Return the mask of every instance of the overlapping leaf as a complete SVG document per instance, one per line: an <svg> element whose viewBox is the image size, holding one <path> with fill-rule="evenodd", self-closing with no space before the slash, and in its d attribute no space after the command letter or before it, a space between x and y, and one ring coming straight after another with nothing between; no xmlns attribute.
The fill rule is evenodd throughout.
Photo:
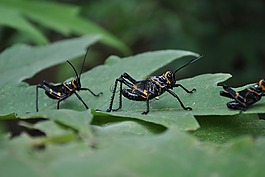
<svg viewBox="0 0 265 177"><path fill-rule="evenodd" d="M61 4L53 2L49 2L40 0L1 0L0 7L2 14L0 17L0 25L4 25L18 29L27 34L34 42L44 44L42 43L47 43L47 39L35 25L28 20L29 19L38 23L44 26L59 32L65 35L75 34L82 35L91 35L100 34L102 37L102 42L117 48L121 50L125 53L128 53L129 50L125 44L124 44L112 35L103 29L92 22L79 16L79 9L77 6Z"/></svg>
<svg viewBox="0 0 265 177"><path fill-rule="evenodd" d="M109 145L96 150L93 152L87 148L85 144L81 143L74 143L63 146L48 146L45 151L35 152L29 152L25 145L25 141L17 141L22 138L18 138L10 142L2 142L2 148L0 152L1 173L5 176L12 177L12 176L25 175L29 177L34 176L62 176L66 177L75 176L149 176L171 176L176 173L179 176L243 176L264 176L263 164L265 163L265 154L264 152L265 142L264 138L258 140L254 144L252 139L248 137L239 139L232 143L217 147L200 143L199 141L185 133L172 130L158 136L138 137L131 137L124 139L117 139L113 141ZM15 166L17 170L7 170ZM35 140L28 139L28 143Z"/></svg>
<svg viewBox="0 0 265 177"><path fill-rule="evenodd" d="M43 112L25 114L25 115L21 117L22 119L35 118L46 118L55 122L59 123L59 124L64 126L69 129L72 129L73 131L77 131L80 136L81 137L85 140L91 139L93 137L90 125L90 123L92 119L92 113L91 115L89 111L82 111L82 112L71 110L51 110L47 111L41 111ZM50 128L46 126L40 129L46 133L47 135L55 133L50 131L53 131L49 129ZM38 128L38 126L42 126L42 123L40 123L35 126L35 128Z"/></svg>
<svg viewBox="0 0 265 177"><path fill-rule="evenodd" d="M115 79L119 77L122 73L126 72L130 74L137 79L143 79L147 77L155 71L169 63L175 60L189 55L198 56L194 53L186 51L174 50L167 50L163 51L159 51L149 52L130 57L128 57L121 59L117 57L111 57L107 60L105 65L97 67L87 73L82 74L82 79L83 87L87 87L91 89L96 93L103 92L103 95L95 98L87 93L81 93L83 98L88 101L88 103L91 108L103 110L103 115L105 115L104 111L108 108L109 101L111 96L110 90L114 83ZM174 127L176 126L180 128L185 130L190 129L196 129L198 125L191 112L181 110L181 112L167 111L167 109L160 111L153 111L153 105L151 108L152 112L148 115L141 115L141 112L145 110L145 103L140 102L136 104L129 100L124 100L124 110L116 113L110 113L109 115L121 116L122 117L135 118L154 123L163 125L168 127L172 126ZM76 98L73 101L74 104L68 105L75 109L80 109L80 103ZM162 102L158 101L152 101L151 106L154 103L158 106L164 107L162 106L166 102ZM174 107L179 103L175 102ZM173 98L172 101L176 101Z"/></svg>

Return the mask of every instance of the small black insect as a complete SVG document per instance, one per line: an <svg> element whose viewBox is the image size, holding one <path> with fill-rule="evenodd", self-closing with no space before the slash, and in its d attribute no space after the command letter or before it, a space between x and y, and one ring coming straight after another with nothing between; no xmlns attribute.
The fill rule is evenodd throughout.
<svg viewBox="0 0 265 177"><path fill-rule="evenodd" d="M86 109L88 109L88 107L86 104L78 94L76 91L85 90L89 91L93 96L98 96L103 93L101 92L97 94L96 94L93 92L88 88L82 88L81 85L81 80L80 82L81 75L86 57L87 57L88 49L84 57L81 70L79 76L78 75L76 70L72 64L68 61L67 60L68 63L73 69L76 75L76 79L74 79L68 82L64 82L64 83L58 85L54 85L44 80L42 84L38 84L36 87L36 110L38 113L38 89L41 88L45 90L45 93L49 98L58 100L57 105L57 109L59 109L59 106L60 102L66 99L72 95L73 94L75 94L80 101L82 102Z"/></svg>
<svg viewBox="0 0 265 177"><path fill-rule="evenodd" d="M194 62L201 58L202 56L192 60L186 64L175 71L174 72L170 71L168 71L163 74L159 76L152 76L148 78L145 80L137 81L131 77L128 73L123 73L120 77L116 79L109 107L110 108L105 111L109 112L112 111L116 111L122 108L122 95L128 99L130 100L139 101L146 101L146 111L142 112L142 114L148 114L149 110L149 100L150 100L162 94L166 91L176 98L179 102L182 108L186 110L192 110L191 106L186 108L178 96L171 90L175 87L180 87L188 93L193 93L197 89L193 89L190 91L180 84L176 84L175 73L181 69ZM118 82L120 83L119 96L119 106L117 109L113 109L113 103L117 87ZM124 84L130 88L124 89L122 88L122 84Z"/></svg>
<svg viewBox="0 0 265 177"><path fill-rule="evenodd" d="M232 89L232 88L225 84L223 87L226 92L222 91L220 93L221 96L227 97L235 100L232 101L227 103L227 107L234 110L246 111L250 105L254 104L255 103L260 100L262 96L265 96L265 80L263 79L258 82L258 83L243 90L238 92Z"/></svg>

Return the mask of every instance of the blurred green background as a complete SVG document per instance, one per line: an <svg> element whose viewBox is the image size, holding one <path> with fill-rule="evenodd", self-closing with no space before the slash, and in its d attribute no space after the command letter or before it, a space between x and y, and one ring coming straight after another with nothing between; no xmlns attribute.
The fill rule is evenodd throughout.
<svg viewBox="0 0 265 177"><path fill-rule="evenodd" d="M261 78L265 78L264 65L265 67L265 0L260 0L244 1L236 0L230 1L196 0L131 0L127 1L119 0L59 0L55 1L45 1L68 7L74 7L79 9L78 14L83 19L94 23L101 27L126 45L130 50L122 50L113 46L107 45L103 42L94 46L90 54L90 59L87 63L87 70L97 65L103 63L108 56L113 55L126 56L152 50L173 49L183 49L196 52L204 56L203 60L189 67L185 71L181 71L178 78L190 77L198 74L223 72L232 74L234 77L227 82L234 87L256 82ZM1 16L0 18L0 47L1 51L13 44L21 42L37 45L43 45L35 42L22 31L15 27L1 23ZM81 35L81 33L71 32L63 32L58 29L43 25L38 18L30 18L25 16L50 42L74 36ZM44 71L36 76L32 82L34 84L46 78L55 77L54 81L61 81L66 78L65 74L58 72L57 74L47 75L48 71ZM7 0L0 0L0 6L2 19ZM172 69L177 68L180 64L179 62L169 66ZM20 3L27 0L9 0L14 3ZM70 25L75 28L76 24L69 20ZM36 0L42 7L41 0ZM65 13L66 22L67 24L67 13Z"/></svg>

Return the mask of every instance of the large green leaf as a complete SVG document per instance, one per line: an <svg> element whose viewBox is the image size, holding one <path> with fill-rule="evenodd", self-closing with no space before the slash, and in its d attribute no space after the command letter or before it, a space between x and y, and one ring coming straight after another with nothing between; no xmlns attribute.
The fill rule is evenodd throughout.
<svg viewBox="0 0 265 177"><path fill-rule="evenodd" d="M25 137L15 139L10 142L2 142L0 153L0 169L2 174L9 177L21 175L30 177L47 176L94 176L171 176L176 174L180 176L265 176L263 168L265 161L265 155L264 151L265 145L265 138L259 139L254 143L252 139L247 137L239 139L232 143L216 147L209 144L203 144L193 137L174 130L172 130L158 136L121 138L114 140L110 143L92 152L84 143L74 143L63 146L48 146L45 151L36 152L32 151L28 148L27 144L33 141Z"/></svg>
<svg viewBox="0 0 265 177"><path fill-rule="evenodd" d="M34 42L41 44L45 44L48 43L48 39L33 25L24 18L15 10L4 7L0 5L1 16L0 19L0 25L7 26L14 28L15 28L30 36Z"/></svg>
<svg viewBox="0 0 265 177"><path fill-rule="evenodd" d="M89 111L84 111L80 112L71 110L65 110L61 109L63 110L54 110L44 111L36 113L30 113L20 117L20 118L24 119L33 118L46 118L55 122L59 123L59 124L78 132L80 136L81 137L85 140L87 140L93 138L91 129L90 128L90 123L92 119L92 113L91 115ZM49 135L49 134L53 135L54 131L50 130L51 127L45 126L45 124L43 128L43 124L42 122L34 126L34 128L38 128L38 126L41 126L40 130L44 132Z"/></svg>
<svg viewBox="0 0 265 177"><path fill-rule="evenodd" d="M193 111L187 111L182 109L176 99L167 93L160 96L159 100L152 100L150 103L150 113L147 115L141 115L141 112L145 111L146 107L145 102L135 102L127 99L123 99L123 109L117 112L105 113L103 114L131 118L135 118L149 122L161 124L167 127L178 127L185 130L193 130L199 127L195 120L193 115L207 115L224 114L223 111L228 111L223 100L219 95L220 87L217 87L217 83L225 81L231 76L228 74L206 74L192 78L179 81L177 82L183 84L187 89L197 88L196 92L192 94L188 94L179 88L175 88L174 92L178 94L183 101L185 105L193 107ZM104 93L100 98L90 98L89 101L90 106L103 110L107 110L111 96L110 88L114 83L116 78L117 78L124 72L128 73L137 80L141 80L146 78L156 70L160 68L164 65L164 62L169 63L184 56L190 54L183 51L166 50L164 51L148 52L130 57L123 58L122 60L116 57L111 57L107 60L105 65L96 68L83 75L83 82L88 83L89 87ZM95 76L100 79L92 80ZM229 111L225 114L232 114ZM203 62L203 58L201 60L197 62ZM118 102L117 97L114 102ZM114 107L118 107L115 103ZM178 68L179 66L174 67Z"/></svg>
<svg viewBox="0 0 265 177"><path fill-rule="evenodd" d="M13 47L7 49L1 53L0 58L0 81L1 79L0 87L0 101L1 105L0 110L0 115L10 117L14 112L19 114L33 111L35 106L35 96L36 92L33 86L29 87L27 83L22 83L21 81L34 75L38 72L48 67L64 62L69 59L84 55L86 48L94 43L99 40L99 36L87 36L78 38L66 40L52 44L47 46L37 47L32 47L25 45L16 45ZM52 101L45 97L44 97L48 101Z"/></svg>
<svg viewBox="0 0 265 177"><path fill-rule="evenodd" d="M89 107L103 110L103 113L96 113L97 116L108 115L131 118L162 125L166 127L177 127L184 130L196 130L199 126L193 115L198 115L231 114L218 94L221 87L217 87L217 83L224 81L231 76L227 74L207 74L184 80L179 82L189 89L196 88L198 91L192 94L188 94L177 88L174 90L187 106L193 107L193 111L187 111L182 109L176 99L169 94L165 93L164 95L160 96L159 100L151 100L151 112L147 115L140 114L146 109L144 102L135 102L130 100L124 99L123 110L116 112L104 113L108 106L111 95L110 88L114 83L115 79L119 77L123 72L127 72L133 77L138 80L144 79L157 70L177 59L190 55L199 56L192 52L177 50L167 50L161 51L148 52L134 56L128 57L121 59L117 57L111 57L106 61L105 65L99 66L88 72L83 74L81 80L84 87L88 87L95 92L103 92L102 96L95 98L87 93L80 93L83 99L88 101ZM34 112L35 106L35 87L29 87L25 84L21 83L16 87L16 92L12 92L11 86L7 85L4 88L10 92L3 91L3 96L11 98L11 95L19 100L24 100L24 104L12 112L16 107L15 103L20 103L17 101L10 101L3 110L8 111L1 115L9 115L14 112L20 115L26 112ZM34 68L30 74L22 68L21 72L14 76L19 81L32 75L38 70L35 68L46 68L43 63L39 64L39 60L27 62ZM46 95L41 92L39 98L39 103L40 110L55 109L55 102L49 99ZM67 108L79 110L84 109L82 104L76 97L71 97L61 104L62 108ZM45 54L37 52L28 52L26 53L21 52L20 56L26 58L33 58L28 56L41 54L39 58ZM1 56L12 55L13 51L9 52L5 52ZM10 66L2 72L8 73ZM46 66L48 66L49 61L45 60ZM43 53L48 51L43 49ZM6 76L8 82L10 78ZM11 68L14 67L10 62ZM15 55L14 60L18 57ZM13 74L5 74L11 76ZM24 99L25 95L29 95Z"/></svg>
<svg viewBox="0 0 265 177"><path fill-rule="evenodd" d="M169 63L177 59L190 55L197 56L196 54L191 52L178 50L167 50L161 51L148 52L134 56L121 59L117 57L111 57L107 60L105 65L97 67L87 73L82 74L82 82L84 86L87 86L91 89L96 92L103 92L102 96L95 98L90 95L86 93L83 93L82 96L85 100L88 100L88 103L91 108L100 109L104 111L108 108L109 101L111 96L110 87L113 86L115 79L119 77L123 72L127 72L137 79L143 79L147 77L155 71L159 69ZM107 114L103 112L102 115L111 115L123 117L135 118L169 127L171 126L176 127L176 126L184 130L193 130L199 127L191 112L182 110L178 107L179 110L177 112L165 110L159 111L154 111L157 110L153 108L153 104L159 106L163 105L167 101L165 98L164 102L156 101L154 100L151 104L151 110L152 112L148 115L141 115L141 112L145 110L145 103L141 102L135 104L135 102L128 100L124 100L124 111L119 111L121 112ZM68 105L75 109L80 109L80 103L76 98L73 101L74 104ZM174 107L179 103L175 102ZM172 102L176 100L171 98ZM100 115L100 113L96 115Z"/></svg>
<svg viewBox="0 0 265 177"><path fill-rule="evenodd" d="M41 32L30 23L29 24L28 18L44 26L59 32L65 35L75 34L82 35L91 35L100 34L102 37L102 42L117 48L121 50L125 53L128 53L129 51L128 47L112 35L103 29L92 22L79 16L79 8L76 6L44 1L42 0L1 0L0 4L0 8L10 13L0 17L0 21L3 25L7 25L18 29L28 33L34 41L40 43L47 42L47 40L41 33ZM14 24L15 20L20 23ZM2 19L1 21L1 17L6 19Z"/></svg>

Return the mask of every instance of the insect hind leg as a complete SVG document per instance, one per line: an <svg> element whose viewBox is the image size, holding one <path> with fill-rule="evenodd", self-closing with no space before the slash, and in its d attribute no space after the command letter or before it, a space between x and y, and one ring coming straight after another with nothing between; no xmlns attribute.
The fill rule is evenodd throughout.
<svg viewBox="0 0 265 177"><path fill-rule="evenodd" d="M133 78L127 73L126 72L122 74L121 77L127 79L134 84L136 84L137 81Z"/></svg>
<svg viewBox="0 0 265 177"><path fill-rule="evenodd" d="M116 111L120 109L121 109L122 105L122 100L121 96L122 88L122 82L120 78L119 78L115 80L114 88L112 94L111 100L109 106L109 108L105 111L108 112L112 111ZM118 83L120 83L119 98L119 107L116 109L111 108L113 107L113 105L114 99Z"/></svg>
<svg viewBox="0 0 265 177"><path fill-rule="evenodd" d="M248 104L244 103L244 98L239 94L240 93L234 90L230 87L228 85L224 84L223 87L224 90L227 91L228 94L224 94L226 95L230 94L232 99L234 99L243 106L246 107L248 106L246 105Z"/></svg>
<svg viewBox="0 0 265 177"><path fill-rule="evenodd" d="M169 90L166 91L168 92L178 100L181 106L184 110L192 110L192 108L190 107L186 107L180 99L173 91Z"/></svg>
<svg viewBox="0 0 265 177"><path fill-rule="evenodd" d="M232 95L227 92L221 91L220 94L221 96L233 99L235 98L231 96Z"/></svg>
<svg viewBox="0 0 265 177"><path fill-rule="evenodd" d="M124 84L130 88L133 88L134 83L136 83L136 80L132 78L129 74L125 72L125 73L122 74L119 78L115 80L114 88L112 94L111 100L109 106L109 108L105 111L109 112L112 111L116 111L122 108L122 84ZM119 104L118 108L114 109L112 108L113 106L114 99L118 83L120 83L119 96ZM128 80L128 81L126 80L127 78Z"/></svg>
<svg viewBox="0 0 265 177"><path fill-rule="evenodd" d="M244 111L246 111L248 107L245 105L243 105L236 101L232 101L227 103L227 107L230 109Z"/></svg>

